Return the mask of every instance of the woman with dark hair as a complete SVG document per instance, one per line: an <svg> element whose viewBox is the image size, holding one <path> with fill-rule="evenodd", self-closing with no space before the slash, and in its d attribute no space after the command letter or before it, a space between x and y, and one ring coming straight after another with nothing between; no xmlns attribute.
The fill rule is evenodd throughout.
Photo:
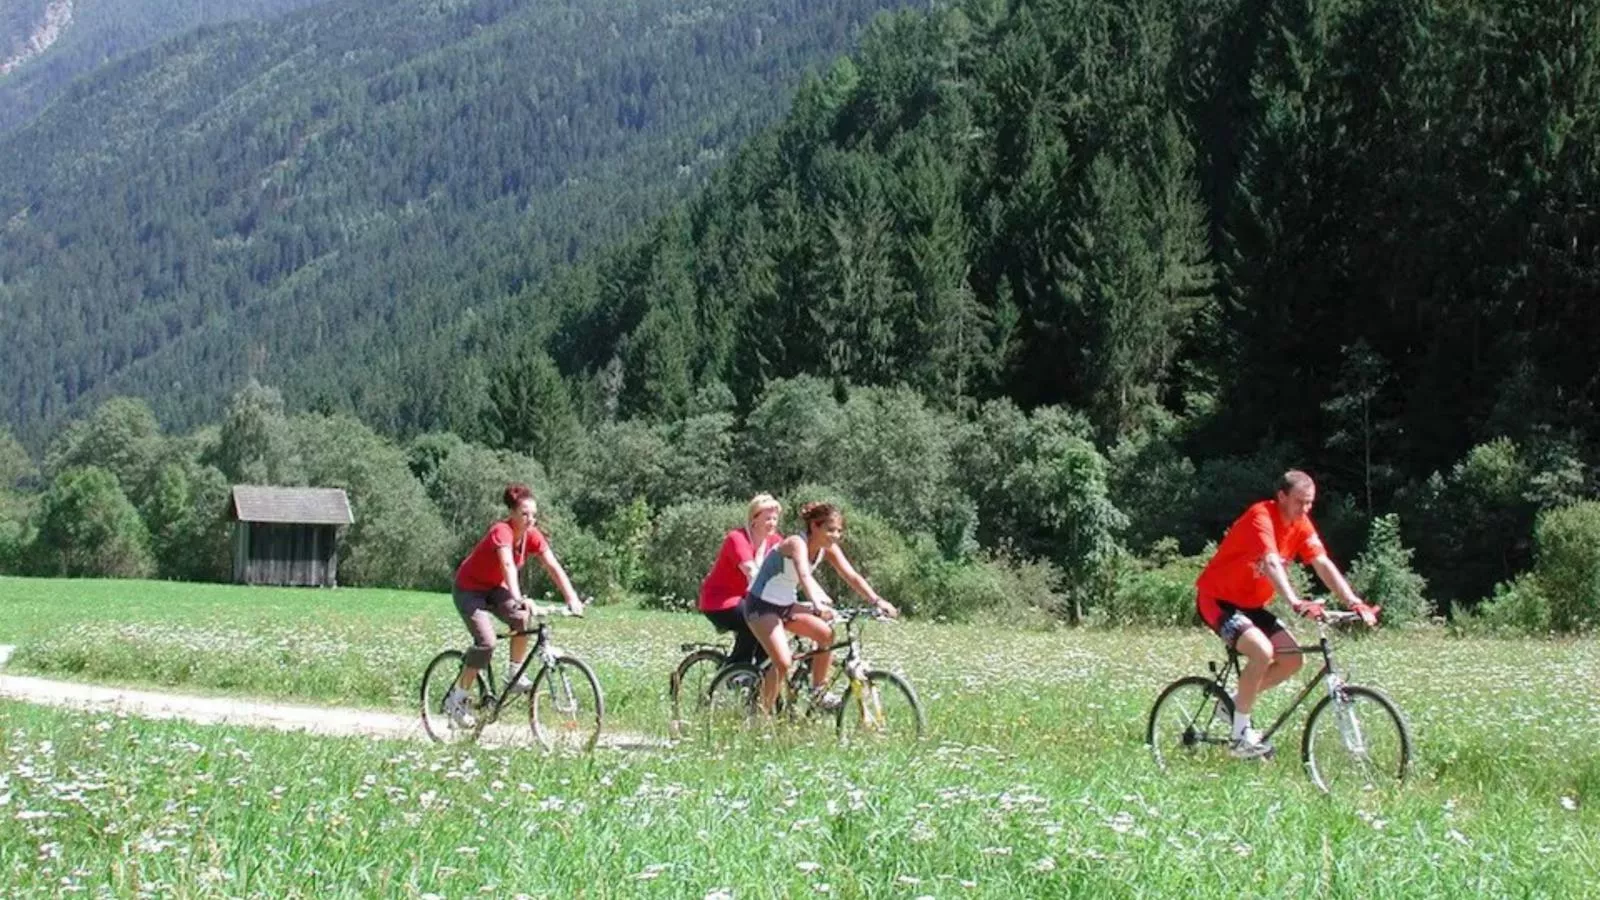
<svg viewBox="0 0 1600 900"><path fill-rule="evenodd" d="M583 613L583 604L544 535L537 529L537 505L527 485L509 484L501 497L509 512L508 518L494 522L456 571L452 599L473 640L458 682L445 697L444 710L462 728L474 725L467 694L480 669L487 666L496 644L494 617L506 623L514 632L527 629L531 610L521 591L518 573L530 553L539 559L566 602L567 609L574 615ZM520 669L528 653L528 636L521 635L511 638L508 679ZM525 674L508 686L520 692L532 688Z"/></svg>
<svg viewBox="0 0 1600 900"><path fill-rule="evenodd" d="M843 533L844 520L839 508L827 503L807 503L799 511L805 534L786 537L763 561L741 606L750 628L773 662L762 685L762 708L771 710L782 685L787 682L794 663L787 640L789 631L812 642L818 647L828 646L832 639L832 629L827 620L832 618L833 603L814 576L815 567L826 559L853 590L886 615L898 616L896 608L880 597L850 563L838 543ZM831 654L823 652L812 658L813 702L826 709L838 706L839 697L823 694L831 663ZM803 590L815 613L798 610L798 592Z"/></svg>

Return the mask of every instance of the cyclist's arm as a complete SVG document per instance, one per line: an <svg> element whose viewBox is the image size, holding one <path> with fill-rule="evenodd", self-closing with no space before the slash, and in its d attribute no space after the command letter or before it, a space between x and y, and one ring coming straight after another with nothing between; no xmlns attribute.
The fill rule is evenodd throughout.
<svg viewBox="0 0 1600 900"><path fill-rule="evenodd" d="M1260 564L1261 573L1269 579L1279 596L1283 597L1292 610L1299 613L1303 604L1289 579L1287 570L1281 557L1275 552L1268 552L1263 557Z"/></svg>
<svg viewBox="0 0 1600 900"><path fill-rule="evenodd" d="M1352 589L1335 564L1325 555L1318 555L1312 561L1312 566L1319 578L1330 591L1337 596L1346 608L1354 609L1363 602L1355 595Z"/></svg>
<svg viewBox="0 0 1600 900"><path fill-rule="evenodd" d="M809 560L804 540L798 537L792 537L785 540L776 551L786 554L794 563L798 582L807 599L820 609L833 606L833 602L816 579Z"/></svg>
<svg viewBox="0 0 1600 900"><path fill-rule="evenodd" d="M508 545L496 547L496 553L501 566L504 582L511 595L515 599L521 599L522 595L520 590L518 569L515 563L512 548Z"/></svg>
<svg viewBox="0 0 1600 900"><path fill-rule="evenodd" d="M567 574L548 543L539 555L539 559L551 578L555 583L569 610L575 613L581 612L583 605L576 593Z"/></svg>
<svg viewBox="0 0 1600 900"><path fill-rule="evenodd" d="M892 607L878 595L865 578L855 569L838 545L834 544L827 549L825 556L830 563L851 588L875 607L892 615Z"/></svg>

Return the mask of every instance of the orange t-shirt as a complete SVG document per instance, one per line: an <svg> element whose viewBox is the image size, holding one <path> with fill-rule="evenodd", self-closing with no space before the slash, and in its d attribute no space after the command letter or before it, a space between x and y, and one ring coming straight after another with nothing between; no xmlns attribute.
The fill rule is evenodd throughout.
<svg viewBox="0 0 1600 900"><path fill-rule="evenodd" d="M1283 520L1273 499L1252 504L1230 527L1215 554L1196 581L1201 599L1224 601L1240 608L1260 608L1269 605L1275 590L1270 580L1263 574L1262 561L1268 552L1275 552L1286 561L1297 558L1308 563L1326 552L1309 515L1291 523Z"/></svg>

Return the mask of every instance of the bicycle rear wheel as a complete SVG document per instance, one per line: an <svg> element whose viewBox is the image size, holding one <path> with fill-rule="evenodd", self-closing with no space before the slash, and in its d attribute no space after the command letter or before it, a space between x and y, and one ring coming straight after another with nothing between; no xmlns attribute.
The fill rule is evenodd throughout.
<svg viewBox="0 0 1600 900"><path fill-rule="evenodd" d="M444 710L444 701L450 690L458 682L464 663L464 655L461 651L450 650L439 653L426 667L422 679L419 698L422 723L425 731L432 740L441 743L471 742L480 734L490 697L487 679L481 671L476 676L474 689L469 691L469 706L476 720L472 726L458 725Z"/></svg>
<svg viewBox="0 0 1600 900"><path fill-rule="evenodd" d="M765 671L746 662L724 666L716 675L707 693L707 704L704 719L705 730L710 737L726 737L749 730L757 719L761 685Z"/></svg>
<svg viewBox="0 0 1600 900"><path fill-rule="evenodd" d="M1345 684L1334 696L1323 697L1309 714L1302 742L1302 759L1313 782L1323 791L1346 790L1375 790L1403 782L1409 765L1411 742L1407 726L1394 703L1378 690Z"/></svg>
<svg viewBox="0 0 1600 900"><path fill-rule="evenodd" d="M669 691L671 706L671 718L669 722L669 734L676 739L690 734L692 721L705 713L709 703L711 685L718 671L726 664L727 656L719 650L700 649L687 655L679 664L670 678Z"/></svg>
<svg viewBox="0 0 1600 900"><path fill-rule="evenodd" d="M545 749L587 752L595 747L601 730L604 711L603 696L597 678L589 667L575 656L557 656L552 665L543 666L534 680L530 696L530 724L535 738Z"/></svg>
<svg viewBox="0 0 1600 900"><path fill-rule="evenodd" d="M1171 683L1159 695L1151 711L1147 727L1146 741L1158 766L1167 771L1209 766L1225 756L1231 737L1233 706L1231 698L1212 680L1198 676L1190 676Z"/></svg>
<svg viewBox="0 0 1600 900"><path fill-rule="evenodd" d="M925 715L917 695L908 682L892 672L874 670L866 672L862 683L852 686L837 710L837 730L841 742L868 743L914 743L922 738L926 727Z"/></svg>

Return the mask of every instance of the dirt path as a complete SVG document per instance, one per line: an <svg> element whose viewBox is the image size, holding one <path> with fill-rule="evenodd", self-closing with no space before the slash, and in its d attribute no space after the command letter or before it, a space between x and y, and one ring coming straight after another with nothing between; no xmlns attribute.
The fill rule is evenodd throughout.
<svg viewBox="0 0 1600 900"><path fill-rule="evenodd" d="M206 725L225 724L340 737L359 736L408 741L429 741L418 717L358 709L263 702L239 698L187 695L0 674L0 698L85 711L123 713L141 718L181 720ZM535 746L525 715L487 728L480 742L496 746ZM614 750L658 749L669 744L663 739L643 734L602 732L600 747ZM0 667L10 657L12 647L0 645Z"/></svg>

